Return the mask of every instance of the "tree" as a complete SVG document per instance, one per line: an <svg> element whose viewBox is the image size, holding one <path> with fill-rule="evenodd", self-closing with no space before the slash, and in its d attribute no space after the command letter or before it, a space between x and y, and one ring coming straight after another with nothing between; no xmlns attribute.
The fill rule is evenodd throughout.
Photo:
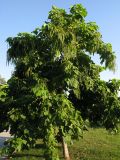
<svg viewBox="0 0 120 160"><path fill-rule="evenodd" d="M103 102L103 96L101 92L106 94L109 103L110 97L107 96L108 91L112 95L111 91L112 83L105 83L100 80L99 73L105 68L114 70L115 66L115 55L110 44L104 43L98 27L95 22L85 22L85 18L87 15L87 11L80 3L71 7L69 13L62 9L53 6L51 11L49 12L48 21L40 28L35 29L32 33L20 33L15 37L9 37L7 40L9 47L7 54L8 61L14 63L15 67L15 70L11 78L8 82L8 97L12 97L9 101L9 111L7 114L9 118L10 132L15 137L7 142L10 144L9 152L19 151L19 150L33 146L38 138L42 138L46 149L45 154L46 160L58 160L59 158L56 148L58 142L62 142L65 160L70 160L70 158L67 146L67 142L72 139L76 139L82 136L82 132L85 126L84 122L87 118L92 123L94 119L96 124L100 124L106 126L105 117L111 124L111 119L109 115L111 115L109 107L112 104L108 103L104 103L102 113L100 110L100 102ZM98 66L91 60L91 56L95 54L99 54L101 62L105 67ZM114 121L114 127L118 123L119 115L117 118L114 113L112 117L116 117L116 121ZM117 95L113 93L114 100L118 102ZM99 118L93 117L94 113L99 114ZM91 101L90 105L84 102ZM91 96L95 97L91 100L91 97ZM95 90L97 94L94 93ZM97 104L97 99L99 100ZM105 112L106 109L109 110ZM119 104L118 109L119 111Z"/></svg>
<svg viewBox="0 0 120 160"><path fill-rule="evenodd" d="M1 77L1 74L0 76L0 85L3 84L7 83L6 82L5 79Z"/></svg>
<svg viewBox="0 0 120 160"><path fill-rule="evenodd" d="M5 106L6 101L5 103L6 99L6 93L7 85L5 79L1 77L1 74L0 76L0 123L1 121L0 126L0 132L6 129L8 129L8 127L7 123L8 125L7 121L8 123L7 116L7 108Z"/></svg>
<svg viewBox="0 0 120 160"><path fill-rule="evenodd" d="M8 120L7 114L8 110L8 108L6 98L7 94L6 93L7 88L7 84L0 84L0 132L2 132L4 130L8 130L9 125Z"/></svg>
<svg viewBox="0 0 120 160"><path fill-rule="evenodd" d="M85 120L89 120L89 121L92 126L96 126L103 127L103 126L107 129L109 129L115 132L115 133L118 132L118 128L117 124L119 123L120 113L120 102L118 94L120 87L120 80L112 79L114 80L109 80L108 82L102 81L104 80L99 80L95 81L94 85L93 90L87 90L84 88L83 90L81 87L81 99L76 98L72 92L69 97L72 102L76 107L77 109L81 111L82 118Z"/></svg>

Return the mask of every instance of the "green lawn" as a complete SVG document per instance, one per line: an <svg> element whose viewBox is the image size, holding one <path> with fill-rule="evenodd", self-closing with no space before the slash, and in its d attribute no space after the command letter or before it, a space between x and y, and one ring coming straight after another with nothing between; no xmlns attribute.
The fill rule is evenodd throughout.
<svg viewBox="0 0 120 160"><path fill-rule="evenodd" d="M116 135L112 135L107 132L106 130L102 129L90 129L90 130L85 132L83 137L84 138L79 141L73 143L75 144L69 146L70 153L72 160L120 160L120 134ZM30 149L32 150L22 152L15 155L14 155L12 159L17 160L44 160L43 153L44 148L43 147L42 142L41 144L39 140L38 143L35 149ZM60 145L58 148L60 152L61 160L63 159L62 155L62 151Z"/></svg>
<svg viewBox="0 0 120 160"><path fill-rule="evenodd" d="M120 160L120 134L118 135L113 135L109 134L106 130L102 129L90 129L89 132L85 132L83 139L77 142L71 147L70 148L71 158L72 156L73 160Z"/></svg>

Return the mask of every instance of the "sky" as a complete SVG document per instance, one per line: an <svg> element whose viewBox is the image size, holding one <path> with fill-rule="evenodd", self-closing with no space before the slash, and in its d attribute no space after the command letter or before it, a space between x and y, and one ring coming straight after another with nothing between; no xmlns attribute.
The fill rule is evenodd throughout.
<svg viewBox="0 0 120 160"><path fill-rule="evenodd" d="M19 32L31 32L36 28L42 26L47 19L49 11L51 10L52 5L54 5L58 7L66 9L68 11L71 6L75 4L80 3L87 9L88 15L86 18L86 22L91 21L96 22L100 29L103 39L103 41L107 43L111 43L113 47L113 51L115 51L117 59L116 60L116 71L114 74L113 72L108 70L101 73L101 79L103 79L107 81L110 79L115 78L120 79L120 0L42 0L0 0L0 75L3 77L7 80L11 77L11 73L13 72L14 68L12 64L8 65L6 59L7 55L8 43L7 45L6 40L8 37L12 37L16 36ZM93 58L96 63L99 64L99 58L100 57L96 56Z"/></svg>

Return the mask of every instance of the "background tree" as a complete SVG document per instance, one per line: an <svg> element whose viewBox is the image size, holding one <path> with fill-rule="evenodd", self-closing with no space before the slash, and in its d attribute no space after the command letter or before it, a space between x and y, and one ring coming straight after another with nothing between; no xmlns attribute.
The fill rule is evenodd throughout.
<svg viewBox="0 0 120 160"><path fill-rule="evenodd" d="M1 74L0 76L0 85L3 84L7 83L6 82L5 79L1 77Z"/></svg>
<svg viewBox="0 0 120 160"><path fill-rule="evenodd" d="M0 80L0 132L2 132L4 130L8 130L8 126L9 127L7 114L8 110L8 106L6 105L7 103L6 99L7 95L6 92L7 94L6 90L7 92L7 87L8 87L4 79L2 77Z"/></svg>
<svg viewBox="0 0 120 160"><path fill-rule="evenodd" d="M5 106L4 106L6 94L6 87L7 87L5 79L3 77L2 78L0 74L0 120L1 124L0 127L0 131L2 131L6 128L6 124L3 122L7 122L7 114Z"/></svg>
<svg viewBox="0 0 120 160"><path fill-rule="evenodd" d="M114 114L116 107L119 111L119 104L116 92L112 94L112 85L119 84L111 82L106 83L100 80L99 74L103 69L103 67L97 65L92 61L91 56L95 54L99 54L101 62L106 70L106 68L114 70L115 66L115 56L111 44L103 42L98 26L93 22L85 22L85 18L87 15L87 11L80 3L71 7L69 13L62 9L53 6L51 11L49 12L48 21L40 28L35 29L32 33L20 33L15 37L9 37L7 40L9 47L7 54L8 61L14 63L15 69L11 79L8 82L8 97L12 97L9 102L9 110L8 114L10 127L10 133L15 137L9 141L10 148L8 148L9 152L18 151L26 147L28 148L34 145L37 138L42 138L46 149L45 154L46 159L51 160L58 160L59 158L56 148L58 141L62 142L64 150L64 156L66 160L70 160L67 144L68 140L80 138L84 127L84 122L87 118L92 123L103 125L109 128L112 127L106 124L113 124L112 129L118 123L119 115L118 117ZM113 97L114 101L114 107L111 113L112 108L110 101ZM112 123L111 114L116 120ZM104 102L102 106L99 103ZM91 103L89 105L86 101ZM100 117L97 117L98 113Z"/></svg>

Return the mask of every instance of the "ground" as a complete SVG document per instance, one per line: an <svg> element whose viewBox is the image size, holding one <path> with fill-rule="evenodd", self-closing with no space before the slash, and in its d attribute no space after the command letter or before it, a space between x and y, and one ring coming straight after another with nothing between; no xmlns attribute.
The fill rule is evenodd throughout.
<svg viewBox="0 0 120 160"><path fill-rule="evenodd" d="M97 129L99 128L94 129L90 128L89 131L85 131L84 135L83 133L83 139L82 137L79 141L75 141L74 140L73 145L69 144L69 149L71 157L72 160L120 160L120 133L115 135L113 134L112 134L104 129L101 128ZM22 151L24 152L17 153L11 158L14 160L44 160L43 151L44 153L44 147L41 140L38 140L37 143L36 148L31 149L28 151L29 150ZM61 160L63 160L61 145L59 145L58 148ZM1 144L3 144L3 140L4 140L8 137L1 137L0 140L1 140ZM8 134L2 134L4 136Z"/></svg>

